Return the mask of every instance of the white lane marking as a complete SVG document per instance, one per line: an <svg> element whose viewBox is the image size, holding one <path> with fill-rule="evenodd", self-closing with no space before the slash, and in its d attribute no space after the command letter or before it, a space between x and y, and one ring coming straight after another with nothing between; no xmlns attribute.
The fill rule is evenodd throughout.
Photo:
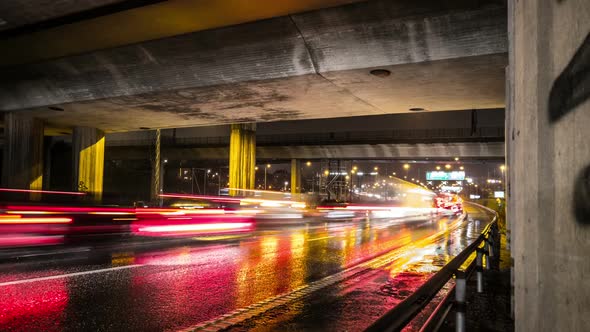
<svg viewBox="0 0 590 332"><path fill-rule="evenodd" d="M306 241L308 242L316 241L320 240L332 238L334 236L326 236L324 237L315 238L308 240Z"/></svg>
<svg viewBox="0 0 590 332"><path fill-rule="evenodd" d="M129 265L102 269L80 272L58 275L50 276L34 278L7 282L0 283L0 287L28 283L49 280L63 278L78 276L106 272L132 268L143 266L142 264L136 264L132 265Z"/></svg>

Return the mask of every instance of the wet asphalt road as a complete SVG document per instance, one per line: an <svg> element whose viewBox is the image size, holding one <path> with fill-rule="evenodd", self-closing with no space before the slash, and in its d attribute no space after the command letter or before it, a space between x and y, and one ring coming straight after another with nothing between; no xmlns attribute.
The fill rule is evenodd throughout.
<svg viewBox="0 0 590 332"><path fill-rule="evenodd" d="M409 220L312 221L291 225L262 225L254 232L244 237L229 239L197 239L167 248L86 252L66 257L0 265L0 331L155 331L184 329L233 311L297 289L395 248L401 254L392 264L331 286L319 289L308 296L277 307L261 315L233 326L231 330L361 330L398 302L433 272L468 244L469 239L475 237L491 218L483 211L471 208L469 220L459 223L456 217L438 217Z"/></svg>

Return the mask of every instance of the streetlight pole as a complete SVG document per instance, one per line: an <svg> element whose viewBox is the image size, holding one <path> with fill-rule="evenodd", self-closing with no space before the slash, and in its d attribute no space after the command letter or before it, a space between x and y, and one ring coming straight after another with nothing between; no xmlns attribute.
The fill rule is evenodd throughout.
<svg viewBox="0 0 590 332"><path fill-rule="evenodd" d="M207 170L204 169L203 172L204 170L204 178L203 191L203 195L206 195L207 194L206 190L207 186Z"/></svg>
<svg viewBox="0 0 590 332"><path fill-rule="evenodd" d="M264 170L265 170L264 175L264 190L267 190L267 169L271 167L271 165L269 164L267 164Z"/></svg>

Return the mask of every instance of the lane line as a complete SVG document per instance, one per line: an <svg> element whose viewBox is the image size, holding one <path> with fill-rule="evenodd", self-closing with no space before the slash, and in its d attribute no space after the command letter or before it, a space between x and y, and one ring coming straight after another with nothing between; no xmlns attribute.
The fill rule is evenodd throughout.
<svg viewBox="0 0 590 332"><path fill-rule="evenodd" d="M57 279L77 276L93 274L105 272L109 272L113 271L133 268L137 267L144 266L143 264L135 264L133 265L129 265L102 269L80 272L58 275L50 276L34 278L7 282L0 283L0 287L29 283L41 281Z"/></svg>
<svg viewBox="0 0 590 332"><path fill-rule="evenodd" d="M336 236L326 236L324 237L316 238L308 240L306 241L309 242L321 240L326 239L328 239Z"/></svg>

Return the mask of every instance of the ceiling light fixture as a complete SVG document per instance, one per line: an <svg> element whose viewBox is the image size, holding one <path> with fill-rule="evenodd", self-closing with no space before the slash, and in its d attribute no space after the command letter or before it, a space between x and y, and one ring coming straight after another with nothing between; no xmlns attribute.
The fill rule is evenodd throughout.
<svg viewBox="0 0 590 332"><path fill-rule="evenodd" d="M375 70L371 70L370 73L371 75L376 76L382 78L384 78L390 76L391 72L389 70L383 69L373 69Z"/></svg>

